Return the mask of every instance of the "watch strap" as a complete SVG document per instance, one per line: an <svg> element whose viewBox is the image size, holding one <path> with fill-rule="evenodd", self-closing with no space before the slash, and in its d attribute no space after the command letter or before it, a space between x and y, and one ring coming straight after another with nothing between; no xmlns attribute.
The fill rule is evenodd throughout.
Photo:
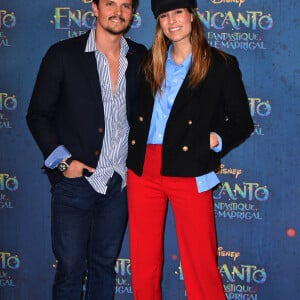
<svg viewBox="0 0 300 300"><path fill-rule="evenodd" d="M68 158L65 160L65 163L69 166L74 159L72 157L72 156Z"/></svg>
<svg viewBox="0 0 300 300"><path fill-rule="evenodd" d="M68 169L70 165L73 160L73 159L74 158L70 157L68 158L64 161L61 161L58 165L58 170L62 172L64 172Z"/></svg>

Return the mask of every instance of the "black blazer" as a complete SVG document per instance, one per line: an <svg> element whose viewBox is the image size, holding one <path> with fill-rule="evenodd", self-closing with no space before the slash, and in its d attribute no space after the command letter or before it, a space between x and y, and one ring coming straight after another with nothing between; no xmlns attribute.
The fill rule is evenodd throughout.
<svg viewBox="0 0 300 300"><path fill-rule="evenodd" d="M81 36L59 42L50 47L42 61L38 74L28 110L27 121L30 130L42 152L45 160L57 146L63 145L69 150L74 158L92 167L96 167L101 150L105 131L104 114L100 85L94 52L88 53L84 52L89 34L88 32ZM127 116L130 125L135 120L137 93L139 84L138 67L147 48L128 39L129 50L127 54L128 66L126 73L126 88ZM52 170L46 169L52 183L57 182L62 175L57 169Z"/></svg>
<svg viewBox="0 0 300 300"><path fill-rule="evenodd" d="M195 88L189 88L186 77L175 100L167 122L162 146L161 169L161 174L167 176L193 177L203 175L214 170L219 166L221 158L233 148L237 146L249 137L254 128L249 108L248 100L242 80L237 60L229 54L226 60L217 50L212 48L213 54L213 63L205 79ZM136 121L130 132L129 139L129 150L127 162L127 166L140 176L142 173L145 155L146 146L154 102L149 83L144 79L141 83L139 102L139 107ZM221 136L223 144L222 151L218 153L210 150L210 132L215 132Z"/></svg>

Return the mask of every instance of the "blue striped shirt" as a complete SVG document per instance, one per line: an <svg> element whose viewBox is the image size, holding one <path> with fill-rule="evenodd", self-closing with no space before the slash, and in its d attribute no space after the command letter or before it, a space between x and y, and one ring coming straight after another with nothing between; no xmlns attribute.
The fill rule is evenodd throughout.
<svg viewBox="0 0 300 300"><path fill-rule="evenodd" d="M104 108L105 124L105 133L101 152L96 170L91 176L86 178L96 191L105 195L107 187L106 184L115 171L122 176L122 188L126 187L126 172L127 174L126 162L128 147L128 143L129 125L127 120L126 107L126 79L125 74L128 64L126 56L128 49L128 45L125 39L122 36L120 43L120 52L118 77L115 94L113 96L112 91L108 61L104 54L97 50L95 42L95 31L92 29L87 42L85 52L95 52L102 96L102 100Z"/></svg>
<svg viewBox="0 0 300 300"><path fill-rule="evenodd" d="M162 85L162 94L157 93L155 97L153 112L150 127L147 143L150 144L162 144L165 129L168 118L177 94L186 76L192 60L192 53L180 64L176 65L173 60L171 54L172 45L170 45L166 62L166 77ZM212 188L219 183L219 179L213 171L209 173L195 178L198 190L198 192L206 191ZM221 139L218 135L219 145L213 149L215 152L221 151L222 143Z"/></svg>

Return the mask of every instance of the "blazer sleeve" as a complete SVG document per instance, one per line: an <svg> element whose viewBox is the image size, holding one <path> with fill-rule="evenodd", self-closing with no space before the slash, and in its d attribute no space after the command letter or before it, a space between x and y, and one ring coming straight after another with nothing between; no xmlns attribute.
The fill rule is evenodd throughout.
<svg viewBox="0 0 300 300"><path fill-rule="evenodd" d="M225 64L225 73L223 87L224 113L222 117L222 120L214 130L222 137L222 151L218 153L222 157L232 149L240 144L251 135L254 129L254 126L249 107L248 99L242 79L241 72L239 68L238 62L235 57L229 56Z"/></svg>
<svg viewBox="0 0 300 300"><path fill-rule="evenodd" d="M31 98L26 118L28 126L34 138L42 152L45 158L48 157L51 152L60 145L56 130L55 121L56 112L58 108L58 102L62 91L63 77L63 70L62 55L60 55L58 47L55 45L48 50L41 63Z"/></svg>

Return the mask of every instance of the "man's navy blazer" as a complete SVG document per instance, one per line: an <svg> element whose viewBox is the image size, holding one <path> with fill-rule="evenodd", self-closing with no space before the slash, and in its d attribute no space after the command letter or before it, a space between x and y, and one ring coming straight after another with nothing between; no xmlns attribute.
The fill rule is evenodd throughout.
<svg viewBox="0 0 300 300"><path fill-rule="evenodd" d="M50 47L42 61L38 74L28 110L27 121L30 130L43 154L45 160L59 145L64 145L70 152L73 158L95 168L100 155L105 131L104 113L98 72L94 52L85 52L89 31L81 36L59 42ZM130 126L133 122L135 117L139 83L138 69L142 58L146 50L144 46L127 39L129 49L127 54L128 66L126 73L126 98L127 116ZM57 169L52 170L45 168L52 184L57 182L62 175Z"/></svg>

